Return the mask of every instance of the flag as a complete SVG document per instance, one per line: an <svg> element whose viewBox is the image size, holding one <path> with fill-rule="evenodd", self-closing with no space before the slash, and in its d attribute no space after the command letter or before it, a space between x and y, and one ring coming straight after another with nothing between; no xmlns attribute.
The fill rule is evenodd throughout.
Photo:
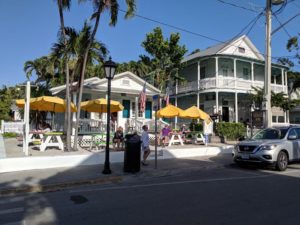
<svg viewBox="0 0 300 225"><path fill-rule="evenodd" d="M166 93L164 97L164 100L167 106L169 103L169 87L166 88Z"/></svg>
<svg viewBox="0 0 300 225"><path fill-rule="evenodd" d="M143 86L143 88L139 96L140 110L142 112L146 111L145 110L146 104L146 81Z"/></svg>

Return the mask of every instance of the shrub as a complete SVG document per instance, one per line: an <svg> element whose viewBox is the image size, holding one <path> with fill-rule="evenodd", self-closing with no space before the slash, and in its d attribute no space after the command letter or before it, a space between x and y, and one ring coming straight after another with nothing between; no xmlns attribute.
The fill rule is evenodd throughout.
<svg viewBox="0 0 300 225"><path fill-rule="evenodd" d="M230 122L220 122L216 124L216 128L219 135L219 136L227 138L229 140L237 140L242 137L244 137L246 133L246 129L244 125L245 124L240 123Z"/></svg>
<svg viewBox="0 0 300 225"><path fill-rule="evenodd" d="M199 123L195 123L194 121L192 122L191 122L189 127L190 131L201 131L202 133L203 130L203 126L201 122Z"/></svg>
<svg viewBox="0 0 300 225"><path fill-rule="evenodd" d="M18 136L18 134L17 133L9 132L5 132L3 135L4 138L14 138Z"/></svg>

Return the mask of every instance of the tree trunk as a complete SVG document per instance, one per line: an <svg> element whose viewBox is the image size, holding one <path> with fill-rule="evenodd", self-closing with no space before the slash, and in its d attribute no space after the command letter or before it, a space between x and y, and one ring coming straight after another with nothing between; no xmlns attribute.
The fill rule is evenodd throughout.
<svg viewBox="0 0 300 225"><path fill-rule="evenodd" d="M84 81L86 67L88 55L90 48L93 42L98 28L101 12L101 4L99 4L95 23L93 31L86 49L84 55L83 65L82 68L80 78L80 83L78 100L77 113L76 118L75 129L74 146L74 150L78 150L77 149L78 129L79 125L80 114L81 108L80 104L82 100L83 85Z"/></svg>
<svg viewBox="0 0 300 225"><path fill-rule="evenodd" d="M64 56L65 60L65 65L66 83L66 103L67 109L66 113L67 121L66 126L67 124L67 151L69 151L71 147L71 137L70 114L71 110L70 97L69 75L69 70L67 53L65 53L66 55ZM63 35L65 47L67 44L66 36L65 32L64 19L63 13L62 0L59 0L58 5L59 9L60 21L62 33Z"/></svg>

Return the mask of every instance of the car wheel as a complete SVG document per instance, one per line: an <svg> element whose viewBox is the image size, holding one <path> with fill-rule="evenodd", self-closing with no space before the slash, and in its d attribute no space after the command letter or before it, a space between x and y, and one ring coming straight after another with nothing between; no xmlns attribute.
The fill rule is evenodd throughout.
<svg viewBox="0 0 300 225"><path fill-rule="evenodd" d="M288 163L288 157L286 153L282 151L280 151L277 158L276 167L277 170L282 171L286 170Z"/></svg>

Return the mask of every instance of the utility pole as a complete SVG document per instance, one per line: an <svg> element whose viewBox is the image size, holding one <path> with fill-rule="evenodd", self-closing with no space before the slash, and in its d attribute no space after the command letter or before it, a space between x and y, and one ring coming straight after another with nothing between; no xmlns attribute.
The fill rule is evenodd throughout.
<svg viewBox="0 0 300 225"><path fill-rule="evenodd" d="M266 0L266 29L265 58L265 71L264 92L264 103L263 107L265 110L265 115L264 126L265 128L270 127L271 127L272 121L271 97L271 21L272 17L271 13L271 0Z"/></svg>
<svg viewBox="0 0 300 225"><path fill-rule="evenodd" d="M265 110L264 121L264 128L271 127L272 123L272 118L271 97L271 40L272 10L271 11L272 4L274 5L278 5L282 4L287 0L266 0L266 28L265 59L265 74L264 91L264 95L263 110Z"/></svg>

